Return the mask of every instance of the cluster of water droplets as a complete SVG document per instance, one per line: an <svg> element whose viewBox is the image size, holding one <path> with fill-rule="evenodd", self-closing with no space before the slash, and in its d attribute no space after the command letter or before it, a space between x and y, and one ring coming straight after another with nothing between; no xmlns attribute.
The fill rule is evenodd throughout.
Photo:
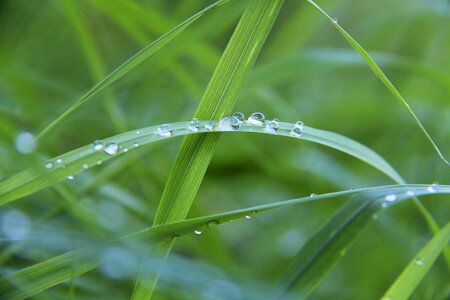
<svg viewBox="0 0 450 300"><path fill-rule="evenodd" d="M200 229L195 229L194 232L195 235L201 235L206 229L210 228L219 224L219 221L217 220L214 220L210 221L205 225L199 228ZM237 219L242 218L245 220L251 220L253 215L257 214L257 210L250 212L242 217L236 218ZM235 220L236 219L230 219L229 222L231 222Z"/></svg>

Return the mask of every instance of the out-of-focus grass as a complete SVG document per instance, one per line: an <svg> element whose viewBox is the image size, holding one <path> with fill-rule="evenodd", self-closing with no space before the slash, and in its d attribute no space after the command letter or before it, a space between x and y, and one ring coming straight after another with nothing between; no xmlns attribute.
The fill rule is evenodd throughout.
<svg viewBox="0 0 450 300"><path fill-rule="evenodd" d="M35 164L91 142L129 130L169 122L190 120L247 1L231 1L204 15L170 43L94 99L99 101L111 94L114 101L88 103L54 128L30 155L19 153L14 146L15 137L22 131L38 133L98 81L92 74L93 63L87 60L81 43L64 7L57 1L9 0L0 7L0 181ZM305 1L286 0L276 23L237 99L235 109L248 115L255 111L263 111L267 118L293 122L301 120L307 125L339 133L363 143L383 156L407 181L417 183L450 182L449 172L404 110L330 24ZM151 224L180 141L174 139L155 146L143 147L118 159L81 174L74 179L31 195L3 207L0 212L1 239L2 256L1 273L6 274L72 249L119 234L134 232ZM155 295L161 299L217 296L244 297L275 283L300 247L334 213L342 201L303 205L301 210L280 209L245 222L236 221L204 232L201 236L191 235L180 238L174 248L173 263L169 262ZM449 5L444 1L346 1L318 3L369 52L406 99L447 156L450 152L450 80ZM384 175L357 160L323 147L274 136L243 134L222 136L189 216L198 216L317 193L392 183ZM355 243L335 269L311 294L311 298L373 299L381 296L409 262L431 238L431 234L412 202L405 202L384 212ZM76 1L80 22L92 38L88 45L97 51L105 72L109 73L137 51L213 1L128 1L103 1ZM133 277L114 278L121 266L105 263L103 267L73 280L74 298L89 299L100 293L127 298L135 284ZM445 297L448 274L445 264L439 259L411 298L416 299ZM438 194L423 201L440 225L448 223L448 201ZM48 299L67 295L69 286L64 284L43 293ZM109 116L107 104L123 116L123 125ZM9 223L25 229L10 236ZM43 239L33 239L34 231L47 233Z"/></svg>

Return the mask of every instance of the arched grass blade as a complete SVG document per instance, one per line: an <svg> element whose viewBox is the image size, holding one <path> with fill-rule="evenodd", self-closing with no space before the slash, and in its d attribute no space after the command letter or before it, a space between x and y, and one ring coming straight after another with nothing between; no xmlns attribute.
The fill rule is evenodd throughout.
<svg viewBox="0 0 450 300"><path fill-rule="evenodd" d="M279 281L276 293L283 295L289 290L294 288L303 297L307 297L314 289L333 269L351 246L355 239L363 232L364 228L374 220L381 211L405 199L426 194L438 192L439 185L434 184L426 187L426 191L419 192L415 189L382 191L372 191L369 198L364 194L359 195L345 204L328 222L321 227L317 233L312 236L296 255L288 269Z"/></svg>
<svg viewBox="0 0 450 300"><path fill-rule="evenodd" d="M145 47L109 74L80 98L61 115L42 130L38 135L38 139L42 139L50 130L70 114L99 92L110 85L114 82L119 79L140 64L150 56L161 48L208 11L217 6L218 6L230 0L220 0L193 15Z"/></svg>
<svg viewBox="0 0 450 300"><path fill-rule="evenodd" d="M448 244L450 239L450 223L448 223L415 257L408 265L387 291L382 299L409 299L412 294L421 281L425 276L433 265L439 255L445 248Z"/></svg>
<svg viewBox="0 0 450 300"><path fill-rule="evenodd" d="M274 209L310 202L329 200L339 197L347 197L357 195L357 199L352 201L353 205L367 206L372 204L381 207L380 199L388 195L396 195L397 199L392 204L406 199L414 195L419 196L431 194L450 194L450 186L444 185L431 192L428 185L397 185L395 186L385 186L369 188L364 188L357 190L349 190L283 201L222 213L151 227L121 238L128 241L132 240L143 241L149 245L171 238L192 233L196 230L206 230L212 226L215 226L235 220L243 219L247 216L255 217L259 214ZM29 297L70 279L70 278L81 275L98 267L100 263L99 247L90 247L63 254L0 278L0 296L6 299L23 299Z"/></svg>
<svg viewBox="0 0 450 300"><path fill-rule="evenodd" d="M138 147L163 140L169 138L191 134L218 132L225 132L219 128L219 122L199 121L197 132L189 129L190 122L184 122L167 124L171 130L162 136L158 134L158 130L161 126L152 126L120 134L97 142L99 150L95 150L93 145L87 145L46 161L41 164L30 168L7 179L0 183L0 206L35 192L66 179L71 176L75 177L81 172L120 155L124 155ZM299 136L292 135L291 131L296 125L279 121L279 128L275 133L267 132L264 126L257 126L246 123L242 123L238 132L247 132L267 134L307 140L333 148L353 156L365 162L384 173L399 183L403 183L402 178L383 158L367 147L357 142L338 134L305 126ZM117 145L117 153L112 155L105 152L107 145Z"/></svg>
<svg viewBox="0 0 450 300"><path fill-rule="evenodd" d="M444 156L439 148L414 112L410 106L400 93L376 63L362 46L352 38L350 34L348 34L346 30L341 27L336 20L331 17L317 4L311 0L306 0L311 4L320 12L330 20L331 22L339 31L350 44L361 56L367 63L371 69L380 80L388 89L397 100L404 106L407 111L412 117L418 126L432 145L437 153L444 162L448 165L450 165L450 163Z"/></svg>

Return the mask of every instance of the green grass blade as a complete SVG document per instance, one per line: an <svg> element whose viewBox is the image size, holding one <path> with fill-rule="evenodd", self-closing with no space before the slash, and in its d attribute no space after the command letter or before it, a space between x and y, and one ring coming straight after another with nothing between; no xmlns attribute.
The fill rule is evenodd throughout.
<svg viewBox="0 0 450 300"><path fill-rule="evenodd" d="M450 194L450 186L444 185L437 188L435 192L431 192L428 185L397 185L395 186L385 186L343 191L306 197L260 205L228 212L160 225L148 228L121 239L145 240L149 245L155 243L181 235L191 234L196 230L206 230L211 227L235 220L244 219L248 216L254 217L258 214L275 209L310 202L329 200L339 197L360 196L357 201L353 201L354 205L365 205L368 201L380 206L380 200L387 194L394 194L398 197L394 204L409 198L412 193L418 196L433 194ZM97 248L92 247L66 253L0 278L0 297L7 299L22 299L27 298L72 278L81 275L98 267L101 258Z"/></svg>
<svg viewBox="0 0 450 300"><path fill-rule="evenodd" d="M360 195L349 201L325 224L310 238L293 259L290 266L280 279L276 293L281 295L294 288L303 297L307 297L314 289L334 268L352 245L354 241L363 231L377 216L381 211L393 204L410 197L423 195L423 193L416 193L416 190L408 190L399 193L395 191L384 193L373 192L369 198L364 195ZM437 185L427 187L427 192L433 193L438 189Z"/></svg>
<svg viewBox="0 0 450 300"><path fill-rule="evenodd" d="M450 223L449 223L427 244L407 266L387 291L382 299L409 299L413 292L431 268L441 252L443 251L448 244L450 239Z"/></svg>
<svg viewBox="0 0 450 300"><path fill-rule="evenodd" d="M450 165L450 163L444 156L439 148L414 112L410 106L404 98L371 57L365 49L349 35L345 29L344 29L317 4L311 0L306 0L311 4L319 11L331 21L331 22L351 45L361 56L367 63L371 69L375 74L388 89L397 100L404 106L407 111L413 118L415 122L421 130L432 145L437 153L444 162L448 165Z"/></svg>
<svg viewBox="0 0 450 300"><path fill-rule="evenodd" d="M122 77L144 61L145 60L154 53L160 49L209 10L228 1L229 0L219 0L202 10L187 19L157 39L145 47L109 74L80 98L75 103L56 119L43 129L38 135L38 139L42 139L50 130L70 114L99 92L109 86L114 82Z"/></svg>
<svg viewBox="0 0 450 300"><path fill-rule="evenodd" d="M160 126L157 125L123 133L112 137L101 140L102 144L116 143L119 147L118 155L109 155L102 150L96 152L91 145L87 145L58 156L6 179L0 183L0 206L35 192L66 179L70 176L75 176L88 168L92 168L111 159L125 155L139 147L169 138L159 136L156 132ZM365 162L384 173L399 183L403 183L400 176L383 158L367 147L357 142L338 134L305 126L302 133L299 137L291 135L291 130L295 124L280 122L276 135L297 139L307 140L333 148L355 157ZM205 124L210 121L200 121L197 133L189 130L189 122L170 123L172 130L170 138L186 135L208 133L208 135L217 135L221 130L218 126L218 121L211 122L213 126L212 130L205 129ZM232 133L246 132L273 135L265 130L265 126L257 126L247 123L243 123L238 131Z"/></svg>

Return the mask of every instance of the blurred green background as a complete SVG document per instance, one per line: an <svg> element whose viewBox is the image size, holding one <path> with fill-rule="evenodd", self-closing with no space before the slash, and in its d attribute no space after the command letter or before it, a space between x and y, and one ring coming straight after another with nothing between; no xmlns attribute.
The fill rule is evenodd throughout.
<svg viewBox="0 0 450 300"><path fill-rule="evenodd" d="M102 92L50 132L31 154L20 153L14 146L17 136L25 131L37 134L97 82L146 45L213 1L105 0L55 1L3 0L0 4L0 181L36 163L105 137L136 128L191 119L211 75L248 1L233 0L204 15L183 33L110 88ZM450 173L403 107L397 102L332 25L305 1L286 0L263 50L241 91L235 109L247 115L259 110L268 117L293 122L300 120L309 126L339 133L363 143L384 157L410 183L450 183ZM1 249L13 251L0 257L2 274L27 266L91 241L132 232L150 225L181 139L171 139L133 152L79 175L73 180L39 192L1 208ZM200 236L190 235L178 239L155 299L263 299L298 249L344 201L338 200L303 205L259 215L250 221L238 221L210 230ZM407 100L446 155L450 154L450 3L443 0L370 0L317 1L331 15L372 55ZM360 187L393 184L386 176L349 156L311 143L272 136L224 133L189 216L198 216L308 195ZM415 206L407 201L383 213L356 242L354 246L312 295L310 299L375 299L382 295L406 264L432 236ZM139 264L133 250L109 247L104 256L121 257L129 266L105 262L102 268L74 280L76 299L97 299L99 294L116 299L128 298L135 281L127 267ZM415 293L413 299L442 299L448 291L448 272L443 261L439 260ZM440 196L431 196L422 201L441 225L448 221L448 203ZM70 283L46 291L44 298L65 298ZM10 235L5 227L23 228L16 232L18 238Z"/></svg>

